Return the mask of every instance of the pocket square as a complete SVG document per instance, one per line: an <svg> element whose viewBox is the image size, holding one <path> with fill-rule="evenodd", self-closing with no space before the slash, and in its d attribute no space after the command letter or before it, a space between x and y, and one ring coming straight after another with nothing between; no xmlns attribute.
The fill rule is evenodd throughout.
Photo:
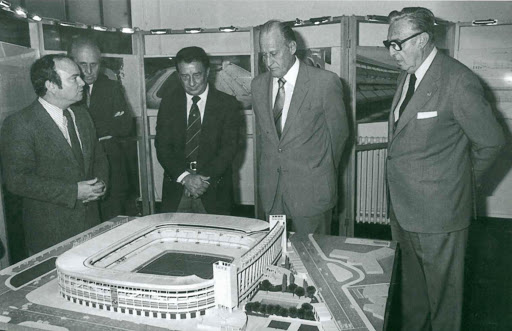
<svg viewBox="0 0 512 331"><path fill-rule="evenodd" d="M121 111L117 112L114 116L114 117L118 117L123 115L124 113L124 111Z"/></svg>
<svg viewBox="0 0 512 331"><path fill-rule="evenodd" d="M430 118L437 117L437 111L433 111L429 112L418 112L417 115L417 119L426 119Z"/></svg>

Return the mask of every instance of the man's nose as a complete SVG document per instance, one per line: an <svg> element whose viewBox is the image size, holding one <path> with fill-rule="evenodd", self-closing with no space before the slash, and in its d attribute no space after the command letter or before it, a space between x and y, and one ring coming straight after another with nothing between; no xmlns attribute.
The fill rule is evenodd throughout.
<svg viewBox="0 0 512 331"><path fill-rule="evenodd" d="M93 71L92 70L90 65L86 65L85 68L85 73L87 74L89 74Z"/></svg>
<svg viewBox="0 0 512 331"><path fill-rule="evenodd" d="M81 87L85 86L85 84L84 80L80 77L78 77L79 86Z"/></svg>

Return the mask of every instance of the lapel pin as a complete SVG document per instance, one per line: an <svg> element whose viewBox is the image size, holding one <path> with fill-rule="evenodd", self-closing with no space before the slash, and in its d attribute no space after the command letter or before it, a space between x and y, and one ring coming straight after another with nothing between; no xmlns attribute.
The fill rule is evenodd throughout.
<svg viewBox="0 0 512 331"><path fill-rule="evenodd" d="M432 94L432 92L428 92L427 95L428 96L430 97Z"/></svg>

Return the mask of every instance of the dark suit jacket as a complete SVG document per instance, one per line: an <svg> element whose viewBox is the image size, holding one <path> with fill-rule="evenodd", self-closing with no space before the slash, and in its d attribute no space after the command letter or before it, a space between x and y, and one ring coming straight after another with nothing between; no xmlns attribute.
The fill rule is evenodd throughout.
<svg viewBox="0 0 512 331"><path fill-rule="evenodd" d="M406 76L403 72L392 106L389 121L389 139L387 169L387 178L391 203L400 225L407 231L427 233L439 233L460 230L468 226L472 215L474 194L473 177L480 181L483 173L492 163L504 142L503 133L488 103L485 99L483 89L476 75L461 63L439 52L431 65L407 106L393 134L393 111L398 103Z"/></svg>
<svg viewBox="0 0 512 331"><path fill-rule="evenodd" d="M30 253L36 253L99 224L98 206L96 202L85 204L77 200L77 182L97 177L107 183L108 175L107 160L103 151L98 145L92 120L85 109L78 107L72 107L83 148L85 170L80 168L71 148L55 123L40 103L36 100L32 105L8 117L5 121L2 128L0 145L4 179L9 191L22 197L23 201L23 222L27 246Z"/></svg>
<svg viewBox="0 0 512 331"><path fill-rule="evenodd" d="M217 90L210 84L201 130L197 164L198 174L211 177L210 186L206 193L202 195L201 200L207 212L213 214L230 214L232 205L232 164L238 145L240 116L238 103L235 98ZM178 88L163 98L159 109L157 121L155 144L158 159L165 171L162 200L162 211L171 212L176 211L183 193L183 186L175 181L187 168L185 158L185 151L187 120L186 97L184 88Z"/></svg>
<svg viewBox="0 0 512 331"><path fill-rule="evenodd" d="M285 201L294 214L290 217L310 216L322 213L333 207L337 199L337 175L341 156L348 133L348 126L342 94L342 87L339 77L333 73L300 63L299 71L285 125L280 141L277 135L272 112L272 77L269 71L253 79L252 86L253 108L256 115L258 181L259 193L265 213L270 212L276 196L278 182L284 186L286 192Z"/></svg>
<svg viewBox="0 0 512 331"><path fill-rule="evenodd" d="M133 134L133 120L125 98L122 86L116 81L110 80L107 76L100 74L93 86L90 100L89 111L95 126L98 137L112 136L114 138L102 140L100 143L103 147L108 157L110 169L109 173L110 177L110 186L107 194L107 198L111 197L126 196L129 188L128 171L128 159L125 138ZM85 97L79 104L85 105Z"/></svg>

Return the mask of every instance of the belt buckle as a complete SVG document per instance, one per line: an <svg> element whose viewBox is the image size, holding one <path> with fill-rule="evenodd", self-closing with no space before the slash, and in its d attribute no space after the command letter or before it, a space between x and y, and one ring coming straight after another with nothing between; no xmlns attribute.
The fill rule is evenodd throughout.
<svg viewBox="0 0 512 331"><path fill-rule="evenodd" d="M189 169L193 171L196 171L197 169L197 161L191 161L193 162L189 162Z"/></svg>

